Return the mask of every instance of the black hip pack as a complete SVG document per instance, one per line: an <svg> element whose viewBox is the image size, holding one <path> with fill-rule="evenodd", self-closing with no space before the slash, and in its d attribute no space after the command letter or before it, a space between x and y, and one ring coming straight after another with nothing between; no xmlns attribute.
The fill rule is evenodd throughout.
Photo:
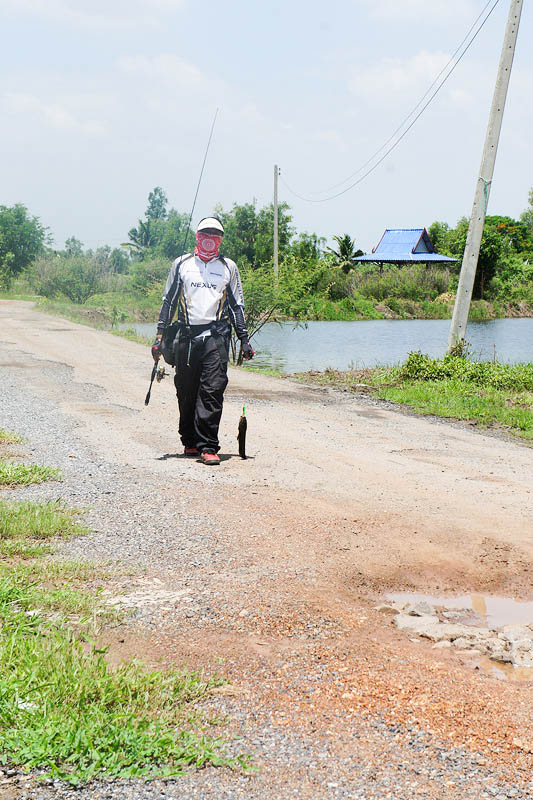
<svg viewBox="0 0 533 800"><path fill-rule="evenodd" d="M178 331L179 326L177 322L175 322L165 328L163 332L161 348L161 352L166 363L172 366L175 366L175 359L174 344Z"/></svg>
<svg viewBox="0 0 533 800"><path fill-rule="evenodd" d="M177 351L179 340L190 341L205 331L210 330L212 335L216 340L222 361L228 362L228 349L229 329L227 324L214 322L206 325L188 325L181 323L175 322L164 329L162 340L161 352L166 363L172 366L176 366L177 358Z"/></svg>

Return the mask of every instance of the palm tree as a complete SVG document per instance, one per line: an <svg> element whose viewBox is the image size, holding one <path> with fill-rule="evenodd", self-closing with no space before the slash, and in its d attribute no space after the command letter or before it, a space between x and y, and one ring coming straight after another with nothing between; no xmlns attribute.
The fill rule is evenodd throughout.
<svg viewBox="0 0 533 800"><path fill-rule="evenodd" d="M150 218L145 222L139 220L138 228L133 228L127 233L131 242L126 243L122 243L122 247L131 251L135 252L139 259L143 260L146 251L156 243L156 238L150 224Z"/></svg>
<svg viewBox="0 0 533 800"><path fill-rule="evenodd" d="M356 248L355 242L347 233L342 236L334 236L333 238L337 245L337 249L329 247L325 248L335 256L334 265L340 267L345 274L347 275L354 266L354 259L364 254L362 250Z"/></svg>

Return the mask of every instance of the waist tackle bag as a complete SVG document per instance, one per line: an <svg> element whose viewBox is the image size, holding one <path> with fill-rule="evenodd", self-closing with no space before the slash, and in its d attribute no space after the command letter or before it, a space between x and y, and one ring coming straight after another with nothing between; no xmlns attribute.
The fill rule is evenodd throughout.
<svg viewBox="0 0 533 800"><path fill-rule="evenodd" d="M166 363L172 366L175 366L175 357L174 344L178 331L178 323L176 322L168 326L163 332L161 352Z"/></svg>

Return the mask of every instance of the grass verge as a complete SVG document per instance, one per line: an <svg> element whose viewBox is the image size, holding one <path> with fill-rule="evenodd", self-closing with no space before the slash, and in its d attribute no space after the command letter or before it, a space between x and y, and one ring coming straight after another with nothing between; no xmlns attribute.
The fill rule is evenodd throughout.
<svg viewBox="0 0 533 800"><path fill-rule="evenodd" d="M57 536L74 536L87 533L88 529L79 522L79 514L77 510L67 508L59 501L36 503L30 501L12 502L0 500L0 540L21 538L20 537L44 540Z"/></svg>
<svg viewBox="0 0 533 800"><path fill-rule="evenodd" d="M0 761L43 771L46 775L77 785L99 776L122 778L181 775L189 766L198 768L208 764L237 766L243 759L230 759L224 755L221 741L196 730L200 718L193 711L194 704L222 681L216 679L204 680L200 674L175 671L149 671L137 662L121 665L116 671L110 668L101 652L94 646L89 649L64 625L51 622L38 612L27 615L28 606L34 607L35 599L25 581L16 574L0 577L0 727L2 735L2 753Z"/></svg>
<svg viewBox="0 0 533 800"><path fill-rule="evenodd" d="M102 623L117 620L117 612L106 608L100 591L112 576L99 566L84 562L65 562L41 558L46 542L57 536L72 536L87 532L78 519L79 512L67 509L61 503L0 502L0 544L11 561L0 562L0 764L36 770L44 777L59 779L76 786L89 782L93 778L146 778L182 775L186 769L211 765L232 767L246 766L247 758L226 756L222 739L211 734L212 728L196 705L224 681L216 677L205 679L201 673L174 669L152 671L136 660L112 669L105 659L105 651L90 639L99 635Z"/></svg>
<svg viewBox="0 0 533 800"><path fill-rule="evenodd" d="M60 470L40 465L30 465L22 463L10 463L0 459L0 486L6 486L27 485L52 480L59 480L61 475Z"/></svg>
<svg viewBox="0 0 533 800"><path fill-rule="evenodd" d="M22 442L22 438L17 435L13 433L8 432L0 428L0 445L7 445L14 444Z"/></svg>
<svg viewBox="0 0 533 800"><path fill-rule="evenodd" d="M526 441L533 441L533 363L509 365L496 362L475 362L461 355L447 356L443 359L433 359L421 353L411 353L405 363L397 367L366 370L312 372L295 375L299 380L327 385L358 393L368 391L381 399L404 405L420 414L474 422L481 427L502 429Z"/></svg>
<svg viewBox="0 0 533 800"><path fill-rule="evenodd" d="M115 327L108 309L100 309L79 305L65 301L56 301L43 298L38 298L37 309L51 315L58 316L89 327L107 332L125 339L145 345L151 345L153 338L144 337L136 333L134 326L124 329ZM158 308L154 313L153 320L157 319Z"/></svg>
<svg viewBox="0 0 533 800"><path fill-rule="evenodd" d="M89 530L79 522L80 511L66 508L60 501L36 503L30 501L14 502L0 500L0 553L7 560L0 563L0 579L10 577L27 584L26 597L30 607L56 611L68 615L85 615L94 613L101 604L101 599L92 592L83 591L82 583L94 577L96 570L94 566L85 563L45 560L39 557L52 553L52 548L46 543L55 537L68 537L86 534Z"/></svg>
<svg viewBox="0 0 533 800"><path fill-rule="evenodd" d="M430 381L422 383L411 381L403 385L384 387L378 391L378 396L389 401L406 405L423 415L433 415L448 418L472 421L482 427L500 427L525 440L533 440L533 393L518 393L490 388L482 389L465 381L454 379L448 379L440 381Z"/></svg>

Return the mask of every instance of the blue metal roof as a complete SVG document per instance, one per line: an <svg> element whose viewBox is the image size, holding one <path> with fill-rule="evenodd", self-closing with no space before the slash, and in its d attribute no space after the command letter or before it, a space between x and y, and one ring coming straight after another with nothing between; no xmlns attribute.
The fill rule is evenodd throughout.
<svg viewBox="0 0 533 800"><path fill-rule="evenodd" d="M432 262L454 262L456 259L436 253L433 245L425 228L418 228L414 229L387 229L376 247L370 254L359 257L353 260L360 262L398 263L417 262L427 263Z"/></svg>
<svg viewBox="0 0 533 800"><path fill-rule="evenodd" d="M375 253L354 258L353 261L358 262L396 263L406 263L410 262L429 263L433 262L448 263L457 261L457 259L436 253L419 253L415 254L411 253L403 254L397 253L384 253L375 251Z"/></svg>

